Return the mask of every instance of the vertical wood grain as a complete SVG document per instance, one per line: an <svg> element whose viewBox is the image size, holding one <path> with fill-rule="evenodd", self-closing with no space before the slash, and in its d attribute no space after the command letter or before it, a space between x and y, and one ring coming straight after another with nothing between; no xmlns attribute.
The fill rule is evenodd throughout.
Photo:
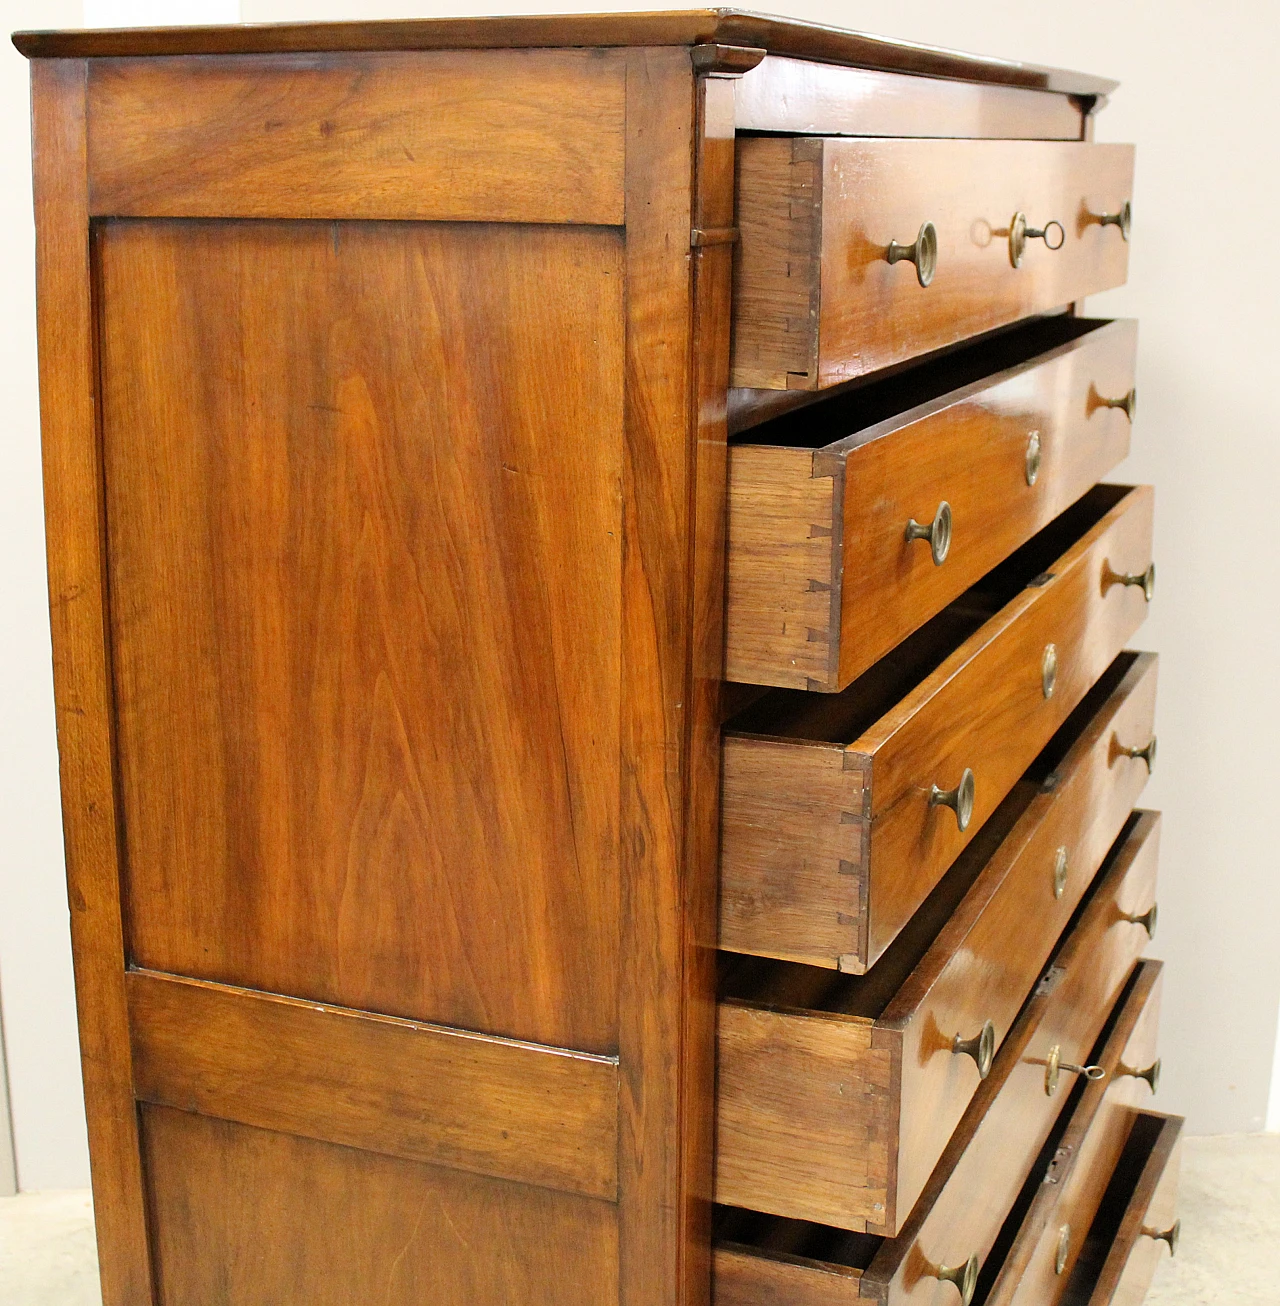
<svg viewBox="0 0 1280 1306"><path fill-rule="evenodd" d="M103 534L103 492L96 408L97 381L92 302L86 163L85 63L59 60L33 64L33 135L41 419L54 680L70 914L103 1306L148 1306L153 1301L136 1112L132 1089L124 972Z"/></svg>
<svg viewBox="0 0 1280 1306"><path fill-rule="evenodd" d="M690 725L690 519L694 490L691 231L696 86L686 50L636 48L627 53L626 254L627 297L623 571L621 868L623 949L620 979L621 1140L619 1160L622 1306L700 1306L710 1285L695 1282L688 1263L694 1231L690 1228L682 1121L687 1096L699 1080L684 1073L687 1006L695 973L686 932L688 868L684 829Z"/></svg>

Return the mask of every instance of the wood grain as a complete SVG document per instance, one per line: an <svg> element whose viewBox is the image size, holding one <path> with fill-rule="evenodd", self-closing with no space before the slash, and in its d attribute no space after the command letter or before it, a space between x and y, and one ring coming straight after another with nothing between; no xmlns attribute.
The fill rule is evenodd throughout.
<svg viewBox="0 0 1280 1306"><path fill-rule="evenodd" d="M135 971L127 979L136 1093L138 1100L365 1150L609 1200L617 1196L617 1060L471 1034L204 982Z"/></svg>
<svg viewBox="0 0 1280 1306"><path fill-rule="evenodd" d="M1042 982L1004 1042L988 1079L981 1084L899 1237L884 1242L863 1278L863 1294L894 1303L933 1303L936 1284L931 1267L961 1264L973 1253L985 1258L1069 1093L1072 1077L1064 1072L1057 1094L1045 1095L1045 1059L1056 1045L1063 1061L1084 1064L1148 939L1144 929L1121 918L1135 898L1150 903L1154 894L1159 818L1156 813L1139 813L1119 842L1081 917L1054 956Z"/></svg>
<svg viewBox="0 0 1280 1306"><path fill-rule="evenodd" d="M801 134L906 137L1080 139L1081 123L1080 106L1062 94L964 81L937 79L767 55L757 68L747 73L737 87L737 130Z"/></svg>
<svg viewBox="0 0 1280 1306"><path fill-rule="evenodd" d="M14 43L27 57L71 56L233 54L343 50L391 50L641 46L720 44L762 48L784 55L972 82L1019 86L1080 96L1105 96L1118 85L1114 81L1084 74L962 53L783 18L768 17L731 9L699 9L665 12L347 22L18 33Z"/></svg>
<svg viewBox="0 0 1280 1306"><path fill-rule="evenodd" d="M731 385L772 389L823 389L1120 284L1126 279L1128 246L1116 231L1089 220L1089 215L1115 212L1132 194L1133 148L1073 142L870 140L794 137L746 137L739 143L740 247L735 275L738 304ZM928 289L919 287L911 264L889 265L884 254L892 240L909 246L925 220L935 223L938 241L937 271ZM1010 263L1007 236L1010 220L1021 210L1033 227L1055 219L1064 227L1064 246L1055 254L1033 239L1018 269ZM779 186L776 175L791 166L797 173L791 186ZM810 314L802 320L791 306L800 297L811 304Z"/></svg>
<svg viewBox="0 0 1280 1306"><path fill-rule="evenodd" d="M1142 654L1125 660L1082 709L1083 719L1056 741L1052 770L1022 784L1029 796L1014 795L1010 815L998 814L951 874L961 882L961 892L927 904L895 950L865 976L822 982L826 972L763 967L756 986L733 984L720 1009L717 1174L717 1198L725 1203L892 1236L901 1228L979 1084L973 1061L951 1054L953 1036L969 1037L991 1019L998 1043L1004 1039L1073 912L1116 839L1146 781L1145 765L1117 756L1116 738L1147 737L1155 710L1155 656ZM1054 867L1059 847L1069 853L1069 872L1061 897L1054 896Z"/></svg>
<svg viewBox="0 0 1280 1306"><path fill-rule="evenodd" d="M144 1107L142 1117L160 1291L167 1306L205 1306L212 1302L251 1306L275 1306L298 1301L300 1288L309 1306L343 1306L374 1300L387 1306L458 1305L498 1301L516 1306L596 1306L619 1299L616 1209L611 1204L298 1138L160 1107Z"/></svg>
<svg viewBox="0 0 1280 1306"><path fill-rule="evenodd" d="M1075 501L1128 455L1131 423L1122 411L1099 405L1099 397L1122 398L1133 386L1137 333L1136 322L1090 323L1061 317L971 351L973 362L950 357L919 376L848 396L846 401L747 433L731 448L726 678L753 683L832 691L841 690ZM943 565L934 565L927 545L903 537L908 519L929 521L943 500L951 506L954 524L951 548ZM863 413L875 413L899 396L907 411L845 434ZM1027 484L1027 439L1034 430L1040 443L1040 467L1033 486ZM964 382L934 398L928 394L934 374ZM776 447L775 438L802 438L810 448ZM966 380L989 359L996 370L977 381ZM1019 355L1018 338L1032 355L1005 367L1002 360Z"/></svg>
<svg viewBox="0 0 1280 1306"><path fill-rule="evenodd" d="M860 1272L853 1268L780 1254L763 1256L746 1247L721 1243L714 1249L714 1306L843 1306L860 1301Z"/></svg>
<svg viewBox="0 0 1280 1306"><path fill-rule="evenodd" d="M1039 752L1145 619L1146 604L1140 590L1112 583L1115 572L1143 571L1150 560L1152 496L1149 488L1101 487L1008 566L1010 599L983 623L979 593L959 602L838 697L779 692L726 727L721 885L735 914L731 947L856 971L874 963ZM767 908L815 883L846 874L862 880L862 914L846 914L840 946L831 950L829 904L817 898L814 913L823 950L808 945L795 902L776 921ZM814 788L814 773L834 773L833 747L844 748L847 769L861 776L861 809L837 789L838 805L813 814L827 788ZM951 811L929 805L930 788L956 786L966 766L975 773L976 797L972 824L962 833ZM773 813L810 813L817 842L781 840L760 820ZM1058 673L1052 698L1044 698L1040 663L1049 643L1057 649ZM831 859L829 831L843 824L858 825L859 833L840 831L839 858Z"/></svg>
<svg viewBox="0 0 1280 1306"><path fill-rule="evenodd" d="M1063 1131L1048 1170L1027 1180L1038 1186L986 1300L986 1306L1055 1306L1061 1299L1107 1185L1123 1151L1138 1109L1150 1103L1152 1093L1146 1081L1118 1072L1123 1068L1148 1068L1156 1059L1162 972L1162 962L1143 961L1124 1003L1123 1012L1095 1061L1108 1071L1106 1079L1086 1086ZM1062 1228L1068 1229L1068 1253L1061 1272L1057 1260Z"/></svg>
<svg viewBox="0 0 1280 1306"><path fill-rule="evenodd" d="M100 225L106 495L131 957L141 967L596 1053L616 1051L619 960L618 765L622 269L620 240L612 230L418 224L117 223Z"/></svg>
<svg viewBox="0 0 1280 1306"><path fill-rule="evenodd" d="M115 796L114 737L106 611L107 560L104 555L103 478L98 439L97 371L86 196L86 69L83 62L56 60L32 68L32 94L40 396L48 575L65 860L100 1276L104 1306L149 1306L153 1299L143 1183L132 1085L124 979L124 939L120 900L120 843Z"/></svg>
<svg viewBox="0 0 1280 1306"><path fill-rule="evenodd" d="M624 56L603 51L491 51L94 60L90 71L89 210L96 215L153 217L471 220L617 224L623 220Z"/></svg>

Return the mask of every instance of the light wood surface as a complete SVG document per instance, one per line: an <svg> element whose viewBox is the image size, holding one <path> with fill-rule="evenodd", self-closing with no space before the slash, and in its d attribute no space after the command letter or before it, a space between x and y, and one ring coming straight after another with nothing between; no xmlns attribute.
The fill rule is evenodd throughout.
<svg viewBox="0 0 1280 1306"><path fill-rule="evenodd" d="M754 982L731 983L719 1015L717 1195L721 1202L893 1236L901 1228L980 1082L973 1060L952 1054L951 1039L971 1036L991 1019L998 1047L1145 785L1146 766L1116 755L1116 738L1148 737L1154 710L1156 678L1153 654L1121 658L1038 766L947 877L959 885L928 903L892 952L865 976L830 980L828 972L782 967L762 968ZM1060 897L1053 894L1057 849L1067 849L1069 871Z"/></svg>
<svg viewBox="0 0 1280 1306"><path fill-rule="evenodd" d="M104 439L116 701L132 959L151 969L596 1053L617 1050L620 611L621 246L610 230L369 224L120 223L99 227Z"/></svg>
<svg viewBox="0 0 1280 1306"><path fill-rule="evenodd" d="M840 695L826 697L779 690L728 724L724 746L721 947L858 971L874 963L1020 776L1145 619L1147 605L1140 589L1115 583L1115 574L1144 571L1150 561L1152 496L1149 488L1099 487L1033 541L987 583L947 610ZM947 790L958 784L966 766L975 773L975 805L970 827L961 833L953 811L930 804L931 785ZM1053 643L1058 667L1053 695L1043 697L1043 651ZM804 925L804 892L824 879L829 887L814 899L815 931ZM819 838L810 844L801 824L810 821ZM787 913L773 915L774 902L787 903ZM817 772L828 781L820 790L813 782Z"/></svg>
<svg viewBox="0 0 1280 1306"><path fill-rule="evenodd" d="M1137 324L1058 317L949 357L924 370L852 392L818 409L810 407L741 435L731 449L726 677L733 680L814 690L841 690L1075 501L1128 455L1131 423L1125 413L1098 401L1122 398L1133 388ZM905 539L908 520L929 521L944 500L951 508L954 532L946 561L936 566L927 543ZM1040 461L1034 484L1028 485L1027 455L1030 432L1036 432Z"/></svg>
<svg viewBox="0 0 1280 1306"><path fill-rule="evenodd" d="M887 367L1039 312L1060 307L1124 282L1129 248L1115 228L1099 226L1090 216L1116 212L1132 195L1133 149L1122 145L1008 141L853 140L781 136L744 138L739 144L739 220L742 236L735 272L737 301L731 383L739 387L818 390ZM885 256L891 241L910 246L924 221L934 223L938 244L936 272L928 288L922 288L909 261L890 266ZM1031 239L1018 268L1011 263L1007 232L1018 211L1037 229L1054 219L1063 229L1063 246L1055 252Z"/></svg>
<svg viewBox="0 0 1280 1306"><path fill-rule="evenodd" d="M618 1076L616 1059L541 1047L170 976L134 971L127 979L136 1095L140 1101L389 1155L610 1200L617 1197Z"/></svg>
<svg viewBox="0 0 1280 1306"><path fill-rule="evenodd" d="M32 94L40 396L46 541L64 843L83 1078L102 1292L107 1306L142 1306L153 1301L142 1172L131 1076L124 977L125 944L120 899L120 836L115 799L114 726L107 648L107 564L103 544L103 479L95 400L97 360L86 203L86 68L84 62L56 60L33 67Z"/></svg>
<svg viewBox="0 0 1280 1306"><path fill-rule="evenodd" d="M611 1204L239 1125L167 1108L141 1108L160 1300L175 1306L204 1306L211 1302L234 1302L238 1306L279 1306L296 1301L302 1284L309 1306L347 1306L372 1299L390 1306L420 1306L424 1302L501 1302L519 1306L594 1306L618 1300L619 1272L616 1209Z"/></svg>
<svg viewBox="0 0 1280 1306"><path fill-rule="evenodd" d="M137 217L408 219L618 224L624 216L624 55L597 51L452 52L95 60L90 69L89 205L92 214Z"/></svg>
<svg viewBox="0 0 1280 1306"><path fill-rule="evenodd" d="M779 1254L763 1257L744 1247L723 1243L716 1247L714 1255L714 1306L842 1306L860 1301L860 1271L854 1268Z"/></svg>
<svg viewBox="0 0 1280 1306"><path fill-rule="evenodd" d="M1035 1194L990 1290L985 1306L1055 1306L1064 1293L1109 1180L1119 1160L1139 1108L1150 1104L1152 1093L1147 1081L1122 1073L1124 1069L1148 1069L1157 1058L1162 962L1141 962L1120 1017L1095 1061L1109 1071L1105 1080L1086 1085L1061 1134L1050 1165L1043 1175L1032 1174L1027 1185L1036 1184ZM1059 1261L1059 1251L1064 1228L1067 1245L1066 1259Z"/></svg>

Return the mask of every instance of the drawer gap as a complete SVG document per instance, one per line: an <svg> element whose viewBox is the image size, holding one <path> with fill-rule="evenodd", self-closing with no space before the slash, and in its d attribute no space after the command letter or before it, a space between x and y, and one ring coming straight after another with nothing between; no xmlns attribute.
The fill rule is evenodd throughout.
<svg viewBox="0 0 1280 1306"><path fill-rule="evenodd" d="M793 1256L850 1269L865 1270L885 1239L878 1236L845 1231L814 1222L787 1218L734 1207L716 1206L714 1220L714 1239L717 1245L738 1245L755 1252Z"/></svg>

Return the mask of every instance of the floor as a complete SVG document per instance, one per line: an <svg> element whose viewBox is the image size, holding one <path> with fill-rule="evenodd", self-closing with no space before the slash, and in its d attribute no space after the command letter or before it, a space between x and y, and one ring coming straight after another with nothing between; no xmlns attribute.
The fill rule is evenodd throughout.
<svg viewBox="0 0 1280 1306"><path fill-rule="evenodd" d="M1274 1306L1280 1299L1274 1260L1280 1247L1280 1134L1188 1139L1184 1148L1181 1194L1182 1242L1177 1260L1162 1262L1147 1306ZM77 1191L0 1198L0 1302L5 1306L99 1306L91 1205L87 1192Z"/></svg>

